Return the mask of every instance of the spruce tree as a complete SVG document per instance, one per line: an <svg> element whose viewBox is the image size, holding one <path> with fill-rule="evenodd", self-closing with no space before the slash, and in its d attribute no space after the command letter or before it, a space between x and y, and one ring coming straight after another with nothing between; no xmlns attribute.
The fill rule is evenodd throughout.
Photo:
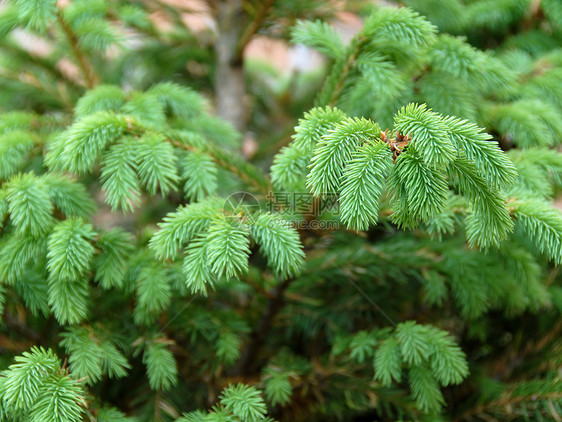
<svg viewBox="0 0 562 422"><path fill-rule="evenodd" d="M217 25L214 33L195 34L181 19L190 7L164 2L10 0L0 8L0 261L0 371L0 422L255 421L348 421L381 420L452 421L559 420L562 413L561 334L562 289L558 267L562 260L562 214L554 204L562 183L562 4L557 0L411 0L387 2L296 0L210 0L202 3ZM321 71L284 74L243 54L256 34L314 48L326 58ZM334 27L335 16L343 10L362 17L362 28L347 42ZM242 153L242 137L253 133L259 144L255 154Z"/></svg>

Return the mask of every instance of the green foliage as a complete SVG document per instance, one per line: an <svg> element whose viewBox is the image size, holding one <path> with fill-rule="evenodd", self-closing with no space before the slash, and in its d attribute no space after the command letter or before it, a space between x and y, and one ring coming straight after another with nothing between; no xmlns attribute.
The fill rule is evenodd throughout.
<svg viewBox="0 0 562 422"><path fill-rule="evenodd" d="M104 373L117 378L125 376L130 366L126 359L110 340L100 341L99 337L101 333L97 333L92 329L88 327L74 327L62 334L63 340L59 343L66 349L70 356L69 361L71 373L78 379L85 378L89 384L93 384L99 381Z"/></svg>
<svg viewBox="0 0 562 422"><path fill-rule="evenodd" d="M154 195L158 188L165 196L170 190L174 190L178 180L176 161L173 148L169 143L163 142L163 138L157 136L145 135L136 145L137 157L139 164L138 168L140 180L146 187L149 193Z"/></svg>
<svg viewBox="0 0 562 422"><path fill-rule="evenodd" d="M52 278L64 280L75 281L81 279L89 269L94 253L94 248L91 242L96 234L92 226L78 219L69 219L60 223L54 228L52 233L49 237L48 246L48 267L49 273Z"/></svg>
<svg viewBox="0 0 562 422"><path fill-rule="evenodd" d="M112 85L100 85L85 93L78 101L74 110L77 117L82 117L102 111L118 111L124 103L126 99L125 94L120 87Z"/></svg>
<svg viewBox="0 0 562 422"><path fill-rule="evenodd" d="M0 10L0 338L3 366L0 370L0 422L113 422L274 421L283 421L412 420L557 420L562 410L560 394L562 291L558 267L562 259L562 215L558 209L562 182L562 155L557 151L562 138L562 9L557 0L403 0L387 7L380 2L293 0L231 2L197 10L168 2L9 0ZM303 63L311 54L303 48L291 50L289 68L261 62L249 48L257 35L315 48L327 59ZM355 14L363 22L349 39L342 30ZM194 14L207 28L192 27Z"/></svg>
<svg viewBox="0 0 562 422"><path fill-rule="evenodd" d="M75 173L83 173L91 171L95 163L105 148L119 138L127 124L126 117L112 114L106 111L101 111L83 117L74 124L64 133L58 136L50 145L50 150L46 158L47 164L53 169L68 171Z"/></svg>
<svg viewBox="0 0 562 422"><path fill-rule="evenodd" d="M37 30L44 31L50 20L54 19L56 11L56 2L53 0L34 0L30 1L26 0L16 0L15 5L18 11L20 18L32 28Z"/></svg>
<svg viewBox="0 0 562 422"><path fill-rule="evenodd" d="M344 118L345 114L338 109L329 107L323 108L316 107L305 114L296 127L293 137L293 141L289 147L285 147L275 156L273 164L271 168L271 176L273 184L280 189L291 189L298 185L299 179L305 176L308 162L317 143L326 132L333 127Z"/></svg>
<svg viewBox="0 0 562 422"><path fill-rule="evenodd" d="M157 339L148 343L143 354L143 362L146 366L150 387L154 390L167 390L177 383L177 365L173 355L167 346L166 342L160 339Z"/></svg>
<svg viewBox="0 0 562 422"><path fill-rule="evenodd" d="M136 279L136 286L137 302L134 313L135 321L139 324L148 323L161 311L169 305L171 296L170 285L169 279L166 273L165 268L157 263L153 263L142 267Z"/></svg>
<svg viewBox="0 0 562 422"><path fill-rule="evenodd" d="M6 180L23 168L26 163L29 154L34 145L34 134L24 131L12 131L1 135L0 136L0 158L1 162L0 167L0 178Z"/></svg>
<svg viewBox="0 0 562 422"><path fill-rule="evenodd" d="M426 325L419 325L412 321L408 321L397 326L393 336L385 340L375 354L375 377L381 381L384 385L389 386L393 380L400 382L402 373L401 368L404 363L408 368L408 378L412 394L418 406L425 412L437 412L445 402L438 385L446 386L461 383L468 374L468 367L465 355L449 335L445 332L434 327Z"/></svg>
<svg viewBox="0 0 562 422"><path fill-rule="evenodd" d="M26 420L36 422L40 421L61 422L76 422L80 421L84 412L84 391L81 383L65 374L61 369L59 360L52 351L41 348L32 348L30 352L24 352L22 356L16 358L16 363L10 366L3 374L0 390L4 406L15 409L21 409L26 416Z"/></svg>
<svg viewBox="0 0 562 422"><path fill-rule="evenodd" d="M319 195L325 193L333 193L337 191L339 181L343 174L345 163L352 158L352 154L356 148L371 139L379 136L380 129L378 125L364 119L346 119L339 123L320 140L314 150L310 166L310 171L307 177L307 185L314 194Z"/></svg>
<svg viewBox="0 0 562 422"><path fill-rule="evenodd" d="M37 398L44 378L55 372L59 369L59 363L57 358L51 351L47 351L41 348L31 349L31 353L26 352L20 357L16 359L16 363L10 366L8 371L3 374L5 378L2 382L2 400L7 406L17 408L30 408Z"/></svg>
<svg viewBox="0 0 562 422"><path fill-rule="evenodd" d="M265 395L268 401L272 403L273 406L280 405L285 405L289 403L293 390L289 377L289 374L272 370L267 370L267 377L265 380Z"/></svg>
<svg viewBox="0 0 562 422"><path fill-rule="evenodd" d="M185 180L184 189L186 198L195 201L201 200L206 196L215 195L217 188L217 167L208 155L200 152L193 152L186 155L181 162L183 168L182 179Z"/></svg>
<svg viewBox="0 0 562 422"><path fill-rule="evenodd" d="M467 218L467 233L470 244L486 248L497 244L511 233L513 224L505 204L505 197L500 189L510 186L516 177L515 167L508 158L497 146L487 141L490 137L474 124L451 116L443 116L430 110L424 105L409 104L396 114L394 130L398 138L389 140L389 135L381 133L377 125L371 121L352 119L343 120L322 136L313 152L306 184L316 196L325 193L339 193L342 221L350 228L364 230L377 222L381 198L386 189L391 195L393 209L392 220L401 227L416 227L420 221L429 222L445 211L448 202L449 182L468 199L473 211ZM394 142L405 142L394 154L394 167L390 160ZM449 181L445 169L450 174Z"/></svg>
<svg viewBox="0 0 562 422"><path fill-rule="evenodd" d="M242 273L248 271L249 241L246 233L237 221L232 221L227 218L218 218L212 221L208 229L207 244L207 257L209 265L213 272L220 276L223 275L228 278L237 277Z"/></svg>
<svg viewBox="0 0 562 422"><path fill-rule="evenodd" d="M132 211L140 202L140 183L138 175L138 153L134 140L129 139L113 145L111 147L104 156L102 166L101 180L105 191L107 203L114 209L120 208L124 211Z"/></svg>
<svg viewBox="0 0 562 422"><path fill-rule="evenodd" d="M14 235L2 238L2 247L0 251L0 273L5 283L12 284L18 281L22 276L30 263L38 257L44 255L46 250L46 241L42 238L38 239L28 235L26 236Z"/></svg>
<svg viewBox="0 0 562 422"><path fill-rule="evenodd" d="M294 43L307 45L316 49L333 58L337 58L344 54L344 47L341 35L325 22L318 21L314 22L300 21L292 29L291 36Z"/></svg>
<svg viewBox="0 0 562 422"><path fill-rule="evenodd" d="M183 269L186 279L186 284L194 294L200 293L206 296L207 292L207 286L213 286L215 280L208 262L207 251L208 246L206 237L202 237L192 241L186 251L186 254L183 265Z"/></svg>
<svg viewBox="0 0 562 422"><path fill-rule="evenodd" d="M154 235L150 241L150 247L159 258L168 258L173 257L178 253L178 249L197 236L201 232L209 227L211 219L218 214L221 205L219 201L211 199L194 204L181 207L175 212L168 214L160 225L160 230Z"/></svg>
<svg viewBox="0 0 562 422"><path fill-rule="evenodd" d="M559 264L562 258L562 216L559 211L552 208L548 203L538 200L528 200L524 202L517 201L512 204L514 216L520 229L527 235L538 251L545 254L556 263Z"/></svg>
<svg viewBox="0 0 562 422"><path fill-rule="evenodd" d="M513 183L517 175L513 164L509 159L507 155L503 153L496 142L491 141L492 137L484 132L474 124L464 120L447 117L443 120L447 127L449 137L460 155L462 154L468 160L472 162L485 178L487 183L496 188L507 188Z"/></svg>
<svg viewBox="0 0 562 422"><path fill-rule="evenodd" d="M379 207L377 200L382 195L386 178L391 168L391 154L387 145L377 142L359 147L353 158L345 169L341 191L341 204L340 209L342 221L349 227L358 230L366 230L371 225L377 224Z"/></svg>
<svg viewBox="0 0 562 422"><path fill-rule="evenodd" d="M413 10L408 8L384 8L374 13L366 20L363 32L367 37L372 37L374 43L380 42L385 43L389 42L396 43L413 48L418 48L424 46L429 45L435 41L436 27L429 22Z"/></svg>
<svg viewBox="0 0 562 422"><path fill-rule="evenodd" d="M385 386L390 386L393 380L397 382L401 382L402 367L401 362L400 347L397 339L391 337L383 342L376 352L374 361L375 369L375 377Z"/></svg>
<svg viewBox="0 0 562 422"><path fill-rule="evenodd" d="M231 385L222 392L221 399L221 403L226 410L242 420L252 422L257 421L261 421L265 419L266 407L264 402L260 395L259 391L254 388L244 385L238 384L236 385Z"/></svg>
<svg viewBox="0 0 562 422"><path fill-rule="evenodd" d="M59 223L54 228L48 239L47 248L47 265L49 285L48 293L50 305L56 318L62 323L76 323L82 321L87 316L88 300L88 281L85 274L90 270L96 248L91 243L96 235L91 225L85 223L80 219L71 218Z"/></svg>
<svg viewBox="0 0 562 422"><path fill-rule="evenodd" d="M96 416L96 422L131 422L136 421L136 419L127 417L124 413L114 408L109 407L105 407L98 410Z"/></svg>
<svg viewBox="0 0 562 422"><path fill-rule="evenodd" d="M53 173L49 173L44 179L47 185L51 200L54 206L68 217L72 217L89 218L94 213L96 206L94 202L86 190L83 184L77 182L61 174Z"/></svg>
<svg viewBox="0 0 562 422"><path fill-rule="evenodd" d="M521 100L510 104L498 107L495 113L495 123L498 129L508 137L512 138L514 142L522 147L540 147L551 146L558 143L561 135L562 135L559 123L562 116L558 110L539 100Z"/></svg>
<svg viewBox="0 0 562 422"><path fill-rule="evenodd" d="M112 287L122 287L127 266L127 258L134 250L131 235L119 228L115 228L106 232L101 233L98 238L96 243L101 252L96 258L94 262L96 273L95 279L104 288L108 289Z"/></svg>
<svg viewBox="0 0 562 422"><path fill-rule="evenodd" d="M17 232L22 235L29 234L35 237L46 234L51 228L54 222L52 215L52 204L50 200L48 188L43 180L31 173L14 176L6 185L6 199L11 220L15 227Z"/></svg>
<svg viewBox="0 0 562 422"><path fill-rule="evenodd" d="M89 294L87 280L69 280L49 278L48 291L48 298L49 304L57 320L63 324L75 324L85 320L88 314L89 300Z"/></svg>
<svg viewBox="0 0 562 422"><path fill-rule="evenodd" d="M301 272L304 262L305 256L297 232L291 228L290 223L271 213L265 213L258 216L255 220L250 223L250 232L252 237L260 246L260 250L266 257L270 266L274 269L275 273L282 278L293 277L297 276Z"/></svg>

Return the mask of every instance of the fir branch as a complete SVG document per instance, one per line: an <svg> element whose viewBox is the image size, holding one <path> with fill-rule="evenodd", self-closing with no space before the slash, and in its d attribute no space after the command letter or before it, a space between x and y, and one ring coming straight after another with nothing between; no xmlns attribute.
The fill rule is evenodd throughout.
<svg viewBox="0 0 562 422"><path fill-rule="evenodd" d="M177 171L177 158L171 145L167 142L163 142L165 138L161 135L149 133L146 133L134 144L135 146L138 162L138 173L141 181L149 193L153 195L159 190L165 195L169 192L176 189L179 178Z"/></svg>
<svg viewBox="0 0 562 422"><path fill-rule="evenodd" d="M540 252L546 254L558 266L562 260L562 215L559 210L553 208L547 202L536 199L527 199L524 201L514 201L510 203L513 214L519 226L530 239L532 243Z"/></svg>
<svg viewBox="0 0 562 422"><path fill-rule="evenodd" d="M4 374L5 378L2 383L3 395L2 400L5 405L18 409L29 409L34 403L42 392L41 389L46 378L56 373L60 368L60 363L52 351L48 351L41 347L33 347L30 352L25 352L20 356L15 358L16 363L12 364Z"/></svg>
<svg viewBox="0 0 562 422"><path fill-rule="evenodd" d="M314 151L310 166L310 170L307 179L307 185L316 196L326 193L334 193L338 191L346 163L352 158L352 154L360 145L371 140L380 137L380 129L378 125L370 121L363 118L347 118L335 126L333 130L327 133L317 145Z"/></svg>
<svg viewBox="0 0 562 422"><path fill-rule="evenodd" d="M91 114L101 111L113 111L117 112L124 103L126 99L126 95L120 87L113 85L99 85L94 88L89 90L80 98L76 104L74 111L75 116L79 118Z"/></svg>
<svg viewBox="0 0 562 422"><path fill-rule="evenodd" d="M183 265L183 271L186 278L186 283L193 294L202 294L206 296L208 287L213 287L215 282L215 277L212 273L209 265L207 252L208 242L203 235L191 242L186 250L186 254Z"/></svg>
<svg viewBox="0 0 562 422"><path fill-rule="evenodd" d="M238 221L223 216L219 216L212 221L208 228L207 243L207 255L212 272L220 276L225 276L228 278L237 278L248 271L248 259L250 254L248 234L245 228Z"/></svg>
<svg viewBox="0 0 562 422"><path fill-rule="evenodd" d="M79 41L77 35L72 30L72 29L66 21L59 8L57 10L56 15L60 26L65 34L71 48L82 72L86 85L89 89L93 89L98 83L101 80L87 56L79 47Z"/></svg>
<svg viewBox="0 0 562 422"><path fill-rule="evenodd" d="M40 392L30 414L30 422L80 422L83 414L85 410L84 399L80 400L85 394L82 386L80 382L68 376L55 375L46 379L41 387Z"/></svg>
<svg viewBox="0 0 562 422"><path fill-rule="evenodd" d="M164 259L174 257L178 252L179 248L188 243L200 233L208 228L212 219L219 214L222 203L213 198L202 202L181 207L175 212L168 214L159 225L160 229L152 238L149 243L149 247L155 254L157 258Z"/></svg>
<svg viewBox="0 0 562 422"><path fill-rule="evenodd" d="M525 382L510 386L498 399L477 405L455 417L454 421L470 421L476 416L482 417L489 413L502 412L505 408L508 412L514 407L518 405L525 405L526 402L535 402L538 400L558 400L562 399L562 393L560 390L560 382L557 378L553 380L540 380Z"/></svg>
<svg viewBox="0 0 562 422"><path fill-rule="evenodd" d="M41 335L28 325L17 317L13 315L7 311L2 312L4 323L9 327L17 332L35 343L39 343L41 340Z"/></svg>
<svg viewBox="0 0 562 422"><path fill-rule="evenodd" d="M221 395L221 403L227 411L231 412L241 420L251 422L256 422L264 420L267 409L263 400L258 391L253 387L240 384L232 385L225 389Z"/></svg>
<svg viewBox="0 0 562 422"><path fill-rule="evenodd" d="M456 152L448 136L448 129L440 115L427 108L425 104L420 105L412 103L402 108L396 115L394 121L394 129L399 132L412 138L412 143L411 147L415 146L417 151L428 165L437 168L442 168L455 158Z"/></svg>
<svg viewBox="0 0 562 422"><path fill-rule="evenodd" d="M146 348L143 355L143 362L147 368L147 373L151 389L156 390L168 390L177 383L177 364L172 353L168 348L167 342L163 339L157 339L147 344Z"/></svg>
<svg viewBox="0 0 562 422"><path fill-rule="evenodd" d="M201 149L183 142L169 139L169 142L176 147L188 151L195 152L200 151L208 154L212 157L216 164L232 173L236 175L244 182L255 189L259 193L265 197L269 197L272 190L270 181L267 175L260 169L245 160L241 157L235 154L227 152L213 144L209 144Z"/></svg>
<svg viewBox="0 0 562 422"><path fill-rule="evenodd" d="M341 35L332 27L325 22L319 21L312 22L308 21L298 21L296 26L292 28L291 33L292 42L298 44L302 44L313 47L334 59L338 59L344 55L345 49Z"/></svg>
<svg viewBox="0 0 562 422"><path fill-rule="evenodd" d="M141 195L139 178L137 173L139 160L138 153L134 140L130 139L123 139L122 141L112 145L108 151L103 155L101 176L100 180L106 196L106 201L110 206L113 211L119 208L124 212L133 211L134 208L139 205Z"/></svg>
<svg viewBox="0 0 562 422"><path fill-rule="evenodd" d="M233 56L233 63L242 63L244 51L254 35L259 31L268 15L269 11L274 7L276 0L264 0L260 6L261 6L257 13L251 20L249 25L245 29L240 37L236 46L234 55Z"/></svg>
<svg viewBox="0 0 562 422"><path fill-rule="evenodd" d="M185 181L184 188L185 196L189 199L195 201L201 200L203 197L215 194L218 187L217 182L217 168L211 158L206 154L197 151L188 154L180 161L183 168L181 178Z"/></svg>
<svg viewBox="0 0 562 422"><path fill-rule="evenodd" d="M292 229L289 222L271 213L265 213L258 216L252 216L250 223L250 232L252 236L260 246L260 250L267 258L269 264L281 278L294 277L300 273L304 264L305 255L297 231Z"/></svg>
<svg viewBox="0 0 562 422"><path fill-rule="evenodd" d="M368 42L368 38L361 34L353 38L349 46L347 47L345 56L336 60L326 80L322 89L315 100L315 106L335 106L340 97L347 78L355 65L363 46Z"/></svg>
<svg viewBox="0 0 562 422"><path fill-rule="evenodd" d="M391 153L387 144L380 142L371 142L358 149L344 171L340 197L340 206L341 220L349 227L355 230L367 230L370 224L375 225L378 219L379 203L391 165Z"/></svg>

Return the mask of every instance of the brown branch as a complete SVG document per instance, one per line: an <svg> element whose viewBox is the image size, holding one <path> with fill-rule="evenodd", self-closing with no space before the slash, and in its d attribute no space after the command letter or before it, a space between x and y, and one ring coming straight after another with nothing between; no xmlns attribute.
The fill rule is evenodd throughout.
<svg viewBox="0 0 562 422"><path fill-rule="evenodd" d="M250 375L255 372L258 368L257 362L259 353L264 343L266 335L270 330L273 324L274 319L285 304L284 293L295 278L289 278L270 290L268 295L269 299L261 317L256 326L250 335L250 339L233 369L234 375Z"/></svg>
<svg viewBox="0 0 562 422"><path fill-rule="evenodd" d="M454 419L456 421L466 420L468 421L472 420L474 416L478 415L495 408L498 408L523 402L527 400L531 400L534 402L537 400L560 399L562 398L562 392L551 392L543 395L539 394L534 394L525 396L509 397L509 396L477 406L472 409L470 409Z"/></svg>
<svg viewBox="0 0 562 422"><path fill-rule="evenodd" d="M339 97L345 81L351 69L354 65L357 58L358 51L354 51L348 58L342 70L341 75L332 93L330 100L328 104L330 106L335 106L336 102Z"/></svg>
<svg viewBox="0 0 562 422"><path fill-rule="evenodd" d="M67 38L70 45L77 60L87 86L90 90L96 86L100 79L88 58L79 47L78 43L78 39L76 35L68 24L64 19L60 10L57 10L57 18L60 25Z"/></svg>
<svg viewBox="0 0 562 422"><path fill-rule="evenodd" d="M325 105L334 106L336 103L340 95L348 75L353 68L364 44L367 42L367 38L362 34L358 34L356 38L352 39L351 43L347 49L347 57L344 63L337 61L333 65L329 75L325 82L322 90L316 99L316 105L324 106ZM327 104L319 104L323 99L327 99ZM329 96L325 94L327 90L330 90Z"/></svg>
<svg viewBox="0 0 562 422"><path fill-rule="evenodd" d="M244 182L255 189L256 192L262 195L269 200L275 202L275 199L272 194L272 189L271 182L267 174L259 168L244 159L244 158L222 149L218 146L211 142L202 148L198 148L183 142L174 139L170 134L162 133L166 141L177 148L192 152L202 152L208 154L217 165L229 171L237 176ZM132 117L127 117L128 133L135 136L141 136L148 130Z"/></svg>
<svg viewBox="0 0 562 422"><path fill-rule="evenodd" d="M262 25L268 13L273 6L276 0L265 0L263 3L261 8L251 22L246 28L240 38L236 48L236 53L234 56L234 63L241 63L243 59L244 50L251 40L252 38L258 31Z"/></svg>
<svg viewBox="0 0 562 422"><path fill-rule="evenodd" d="M227 158L229 154L216 147L211 151L207 150L203 151L209 154L216 164L238 176L239 178L265 197L271 197L271 193L272 191L270 181L266 174L262 173L258 168L247 162L237 163L238 165L231 163ZM200 151L199 149L178 141L170 140L168 141L175 147L189 151ZM259 174L258 179L254 175L253 176L248 168L249 166L252 170Z"/></svg>
<svg viewBox="0 0 562 422"><path fill-rule="evenodd" d="M38 333L28 326L18 318L7 311L4 311L4 321L7 327L13 329L23 336L31 340L35 344L39 343L42 337Z"/></svg>

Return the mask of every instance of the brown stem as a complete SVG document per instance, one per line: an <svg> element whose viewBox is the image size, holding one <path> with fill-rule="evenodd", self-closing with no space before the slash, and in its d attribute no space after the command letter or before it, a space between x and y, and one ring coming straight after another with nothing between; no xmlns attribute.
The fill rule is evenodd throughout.
<svg viewBox="0 0 562 422"><path fill-rule="evenodd" d="M558 399L562 398L562 392L553 392L540 395L542 394L534 394L526 396L510 397L501 398L497 400L477 406L465 412L453 420L460 421L464 420L468 421L473 420L473 417L492 409L502 407L529 400L535 401L537 400Z"/></svg>
<svg viewBox="0 0 562 422"><path fill-rule="evenodd" d="M336 102L339 97L345 81L347 77L357 58L358 50L356 50L349 56L342 70L341 75L333 91L330 99L329 106L335 106Z"/></svg>
<svg viewBox="0 0 562 422"><path fill-rule="evenodd" d="M68 24L64 19L60 10L57 10L57 18L60 25L67 38L70 45L77 60L87 86L90 90L95 87L100 79L88 58L79 47L78 43L78 39L76 35Z"/></svg>
<svg viewBox="0 0 562 422"><path fill-rule="evenodd" d="M13 329L25 337L31 340L36 344L40 341L41 338L39 334L24 323L16 317L7 311L4 311L4 322L8 327Z"/></svg>
<svg viewBox="0 0 562 422"><path fill-rule="evenodd" d="M283 307L285 302L284 293L295 278L289 278L278 285L271 290L268 295L269 299L262 315L257 325L250 335L250 339L244 350L242 351L241 356L233 369L233 373L239 375L249 375L253 373L258 369L256 364L258 360L260 350L264 343L265 338L271 327L276 316Z"/></svg>
<svg viewBox="0 0 562 422"><path fill-rule="evenodd" d="M163 133L165 140L175 147L191 152L196 151L203 152L209 155L217 165L231 172L239 177L244 182L255 189L255 191L271 201L275 202L275 198L273 198L272 191L271 182L268 176L259 168L247 161L242 157L233 154L220 148L220 147L212 143L208 143L205 148L197 148L191 145L173 139L173 135ZM141 136L148 130L132 117L127 117L128 131L131 135L137 136Z"/></svg>
<svg viewBox="0 0 562 422"><path fill-rule="evenodd" d="M216 164L238 176L241 180L254 188L259 193L267 198L271 197L271 193L272 191L269 178L257 168L246 162L236 163L237 165L228 161L223 155L228 154L221 151L217 148L213 151L206 151L212 158ZM198 149L178 141L170 140L168 141L175 147L189 151L199 151ZM260 174L256 178L256 174L251 174L246 167L250 167L255 172Z"/></svg>
<svg viewBox="0 0 562 422"><path fill-rule="evenodd" d="M347 49L347 57L343 63L336 61L333 66L329 75L325 82L322 90L316 100L316 105L324 106L325 105L334 106L339 98L348 75L355 65L363 44L368 40L363 34L358 34L356 38L352 39L351 43Z"/></svg>
<svg viewBox="0 0 562 422"><path fill-rule="evenodd" d="M262 25L268 13L273 6L276 0L265 0L263 3L261 8L251 22L246 28L239 40L236 50L235 59L234 57L235 62L242 63L244 51L246 47L253 37L258 31Z"/></svg>

